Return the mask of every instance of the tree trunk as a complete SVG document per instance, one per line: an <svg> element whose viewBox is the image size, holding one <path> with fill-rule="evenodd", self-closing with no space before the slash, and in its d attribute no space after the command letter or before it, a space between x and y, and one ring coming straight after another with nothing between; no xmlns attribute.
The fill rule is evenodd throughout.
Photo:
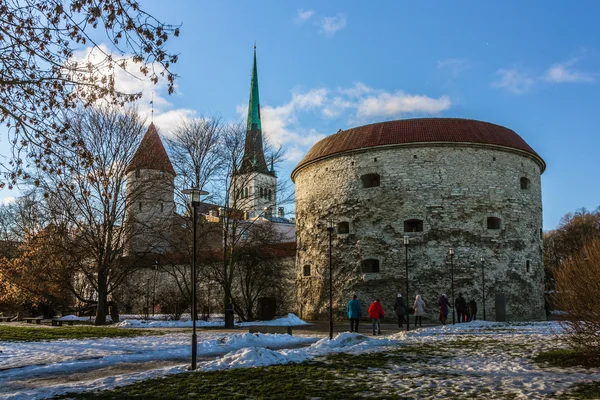
<svg viewBox="0 0 600 400"><path fill-rule="evenodd" d="M106 325L107 299L107 279L106 275L103 270L98 273L98 301L96 314L95 325L97 326L102 325Z"/></svg>

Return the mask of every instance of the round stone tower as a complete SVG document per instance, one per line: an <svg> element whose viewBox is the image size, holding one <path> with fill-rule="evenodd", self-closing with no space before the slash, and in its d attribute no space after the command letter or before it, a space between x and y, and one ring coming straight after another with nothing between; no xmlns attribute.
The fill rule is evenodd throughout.
<svg viewBox="0 0 600 400"><path fill-rule="evenodd" d="M297 257L296 261L298 309L303 318L319 318L327 315L329 295L329 240L328 223L333 224L332 244L334 312L339 319L343 317L347 300L354 294L358 295L364 309L377 297L391 315L396 293L402 293L412 304L417 293L425 300L428 317L437 320L437 299L442 292L450 297L453 285L455 298L460 293L478 303L478 318L482 320L484 290L487 319L530 320L544 318L541 177L546 163L520 136L510 129L486 122L462 119L429 118L383 122L340 131L318 142L293 171L292 178L296 185ZM408 246L404 245L404 236L408 236ZM407 270L409 290L406 294Z"/></svg>

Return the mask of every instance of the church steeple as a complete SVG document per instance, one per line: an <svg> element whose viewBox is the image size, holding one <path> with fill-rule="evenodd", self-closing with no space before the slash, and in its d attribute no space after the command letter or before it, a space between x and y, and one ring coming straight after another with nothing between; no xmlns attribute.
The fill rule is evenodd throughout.
<svg viewBox="0 0 600 400"><path fill-rule="evenodd" d="M249 102L248 110L247 127L245 142L245 150L240 171L241 173L258 172L270 174L269 170L266 163L263 149L262 136L258 80L256 57L256 44L254 47L254 57L251 82Z"/></svg>

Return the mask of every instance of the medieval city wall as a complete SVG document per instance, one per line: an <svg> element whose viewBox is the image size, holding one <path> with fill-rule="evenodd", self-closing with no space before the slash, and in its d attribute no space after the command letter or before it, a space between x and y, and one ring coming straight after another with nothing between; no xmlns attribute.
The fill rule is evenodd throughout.
<svg viewBox="0 0 600 400"><path fill-rule="evenodd" d="M451 264L447 249L454 248L454 291L477 301L479 319L483 314L481 257L484 257L486 311L488 320L495 320L495 295L505 294L508 320L544 319L543 288L542 215L540 165L532 155L516 150L490 145L433 144L429 143L363 149L334 156L304 166L295 172L297 232L297 251L296 270L298 309L304 319L327 315L329 282L328 232L323 225L329 217L334 220L336 227L332 240L334 306L337 317L343 318L346 301L356 292L362 303L364 316L369 303L378 297L390 316L396 293L406 294L404 234L411 236L408 248L409 294L411 301L420 293L427 305L428 318L437 319L437 299L441 292L451 296ZM380 186L364 188L361 178L368 174L379 174ZM404 232L407 220L422 221L422 232ZM366 272L362 261L369 259L379 261L379 272ZM348 221L348 234L337 234L337 223ZM488 229L488 217L499 218L499 229Z"/></svg>

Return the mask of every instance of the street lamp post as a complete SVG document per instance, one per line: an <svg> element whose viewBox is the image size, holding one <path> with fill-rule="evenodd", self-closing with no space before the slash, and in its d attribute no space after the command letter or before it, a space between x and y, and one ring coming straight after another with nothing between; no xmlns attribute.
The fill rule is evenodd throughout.
<svg viewBox="0 0 600 400"><path fill-rule="evenodd" d="M404 238L405 256L405 262L406 284L406 314L407 318L406 325L406 330L409 331L410 320L410 316L408 311L409 307L409 284L408 261L408 254L409 236L405 234Z"/></svg>
<svg viewBox="0 0 600 400"><path fill-rule="evenodd" d="M482 283L483 311L483 319L485 322L486 318L486 314L485 295L485 272L484 265L485 261L484 257L481 257L481 261L482 279Z"/></svg>
<svg viewBox="0 0 600 400"><path fill-rule="evenodd" d="M332 288L333 284L332 273L332 236L334 229L334 225L332 220L329 220L327 229L329 233L329 336L331 341L333 338L333 309L332 305L333 301L333 295Z"/></svg>
<svg viewBox="0 0 600 400"><path fill-rule="evenodd" d="M454 282L453 271L454 273L453 264L454 248L449 248L448 254L449 254L451 262L451 292L452 304L451 302L452 308L452 320L453 326L455 323L455 309L454 286Z"/></svg>
<svg viewBox="0 0 600 400"><path fill-rule="evenodd" d="M197 362L197 342L196 327L197 311L196 313L197 305L197 217L197 209L200 204L200 199L201 195L206 195L209 193L198 188L191 188L183 191L183 193L190 196L190 200L193 210L193 253L192 276L192 288L193 292L192 297L192 319L193 323L192 342L192 351L191 370L195 370Z"/></svg>

